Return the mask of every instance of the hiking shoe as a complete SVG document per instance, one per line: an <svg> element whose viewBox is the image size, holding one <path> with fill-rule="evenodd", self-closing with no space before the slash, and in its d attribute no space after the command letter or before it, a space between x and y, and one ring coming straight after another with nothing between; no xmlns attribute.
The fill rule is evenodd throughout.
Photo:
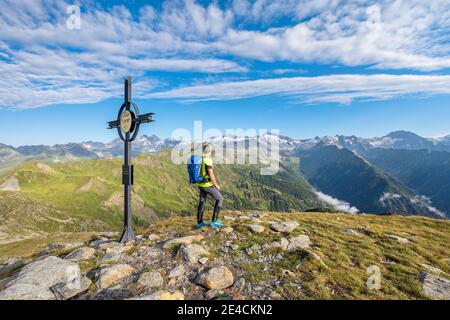
<svg viewBox="0 0 450 320"><path fill-rule="evenodd" d="M207 223L201 222L203 223L199 223L195 225L196 230L197 229L200 229L208 225Z"/></svg>
<svg viewBox="0 0 450 320"><path fill-rule="evenodd" d="M213 222L212 223L211 221L210 226L214 228L219 228L223 226L224 225L223 222L222 222L218 220Z"/></svg>

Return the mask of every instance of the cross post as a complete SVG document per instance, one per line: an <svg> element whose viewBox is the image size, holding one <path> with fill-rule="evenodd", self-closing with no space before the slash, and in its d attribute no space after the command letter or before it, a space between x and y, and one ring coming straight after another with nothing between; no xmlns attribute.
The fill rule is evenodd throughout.
<svg viewBox="0 0 450 320"><path fill-rule="evenodd" d="M153 117L154 113L151 113L140 115L139 110L137 105L131 101L132 93L132 84L131 77L127 76L124 80L124 101L118 113L117 120L108 122L108 129L117 129L119 136L124 142L124 163L122 167L122 183L124 186L124 229L120 238L121 243L135 240L136 236L132 228L132 205L131 200L132 186L134 183L134 166L132 165L131 152L131 143L138 135L140 125L144 123L154 122Z"/></svg>

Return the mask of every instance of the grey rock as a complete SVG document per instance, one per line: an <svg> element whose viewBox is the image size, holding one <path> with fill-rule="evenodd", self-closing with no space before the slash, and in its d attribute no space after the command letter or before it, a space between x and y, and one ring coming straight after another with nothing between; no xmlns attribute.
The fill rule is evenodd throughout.
<svg viewBox="0 0 450 320"><path fill-rule="evenodd" d="M26 266L21 270L16 279L12 280L4 290L0 292L0 300L52 300L57 299L50 288L60 283L71 283L81 281L81 274L78 264L56 257L51 256L38 261L34 262Z"/></svg>
<svg viewBox="0 0 450 320"><path fill-rule="evenodd" d="M291 251L301 248L299 249L304 249L309 248L312 243L309 237L305 235L301 235L290 239L289 244L287 248L287 251Z"/></svg>
<svg viewBox="0 0 450 320"><path fill-rule="evenodd" d="M178 278L184 275L186 271L184 265L179 265L174 268L169 272L168 277L170 279L174 278Z"/></svg>
<svg viewBox="0 0 450 320"><path fill-rule="evenodd" d="M450 300L450 281L436 276L426 272L421 272L419 277L422 284L422 288L426 296L432 299L437 300Z"/></svg>
<svg viewBox="0 0 450 320"><path fill-rule="evenodd" d="M98 288L103 289L110 287L120 281L130 276L134 273L135 269L129 265L123 264L116 264L118 265L107 266L101 268L98 276L97 283L96 282Z"/></svg>
<svg viewBox="0 0 450 320"><path fill-rule="evenodd" d="M181 246L178 252L179 256L186 261L192 263L197 263L199 259L203 256L208 254L208 252L205 248L200 245L196 244L186 244Z"/></svg>
<svg viewBox="0 0 450 320"><path fill-rule="evenodd" d="M282 222L272 223L270 226L272 229L278 232L282 232L289 233L291 232L299 226L299 223L294 221L289 221L291 222Z"/></svg>
<svg viewBox="0 0 450 320"><path fill-rule="evenodd" d="M256 234L264 232L265 229L264 226L257 224L251 224L249 225L248 226L248 227L252 233L258 233Z"/></svg>
<svg viewBox="0 0 450 320"><path fill-rule="evenodd" d="M159 288L163 286L164 280L160 273L158 272L148 272L141 274L138 280L137 279L137 284L142 287L151 288Z"/></svg>
<svg viewBox="0 0 450 320"><path fill-rule="evenodd" d="M208 270L198 275L196 279L196 283L205 287L209 289L221 290L231 286L234 282L234 276L228 268L224 266L215 267Z"/></svg>

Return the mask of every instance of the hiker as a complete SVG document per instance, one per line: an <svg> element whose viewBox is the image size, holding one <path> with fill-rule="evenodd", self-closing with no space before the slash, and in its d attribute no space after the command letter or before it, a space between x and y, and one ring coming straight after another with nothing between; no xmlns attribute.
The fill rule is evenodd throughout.
<svg viewBox="0 0 450 320"><path fill-rule="evenodd" d="M195 184L199 187L200 193L199 198L199 202L197 214L197 223L196 228L201 228L207 225L203 220L203 214L205 206L206 201L208 194L212 196L215 201L214 210L211 223L210 224L211 227L218 228L223 226L223 222L219 221L219 215L222 205L223 201L223 197L220 192L220 187L218 184L213 171L213 163L211 157L214 150L212 146L205 142L202 149L203 151L203 156L201 162L201 174L203 181Z"/></svg>

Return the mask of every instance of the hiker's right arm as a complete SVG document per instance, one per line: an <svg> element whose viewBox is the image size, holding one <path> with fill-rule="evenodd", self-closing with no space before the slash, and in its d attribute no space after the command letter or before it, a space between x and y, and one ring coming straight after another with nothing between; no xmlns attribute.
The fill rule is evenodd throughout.
<svg viewBox="0 0 450 320"><path fill-rule="evenodd" d="M220 191L220 187L217 182L212 168L208 168L207 170L209 178L210 176L211 181L216 189Z"/></svg>

